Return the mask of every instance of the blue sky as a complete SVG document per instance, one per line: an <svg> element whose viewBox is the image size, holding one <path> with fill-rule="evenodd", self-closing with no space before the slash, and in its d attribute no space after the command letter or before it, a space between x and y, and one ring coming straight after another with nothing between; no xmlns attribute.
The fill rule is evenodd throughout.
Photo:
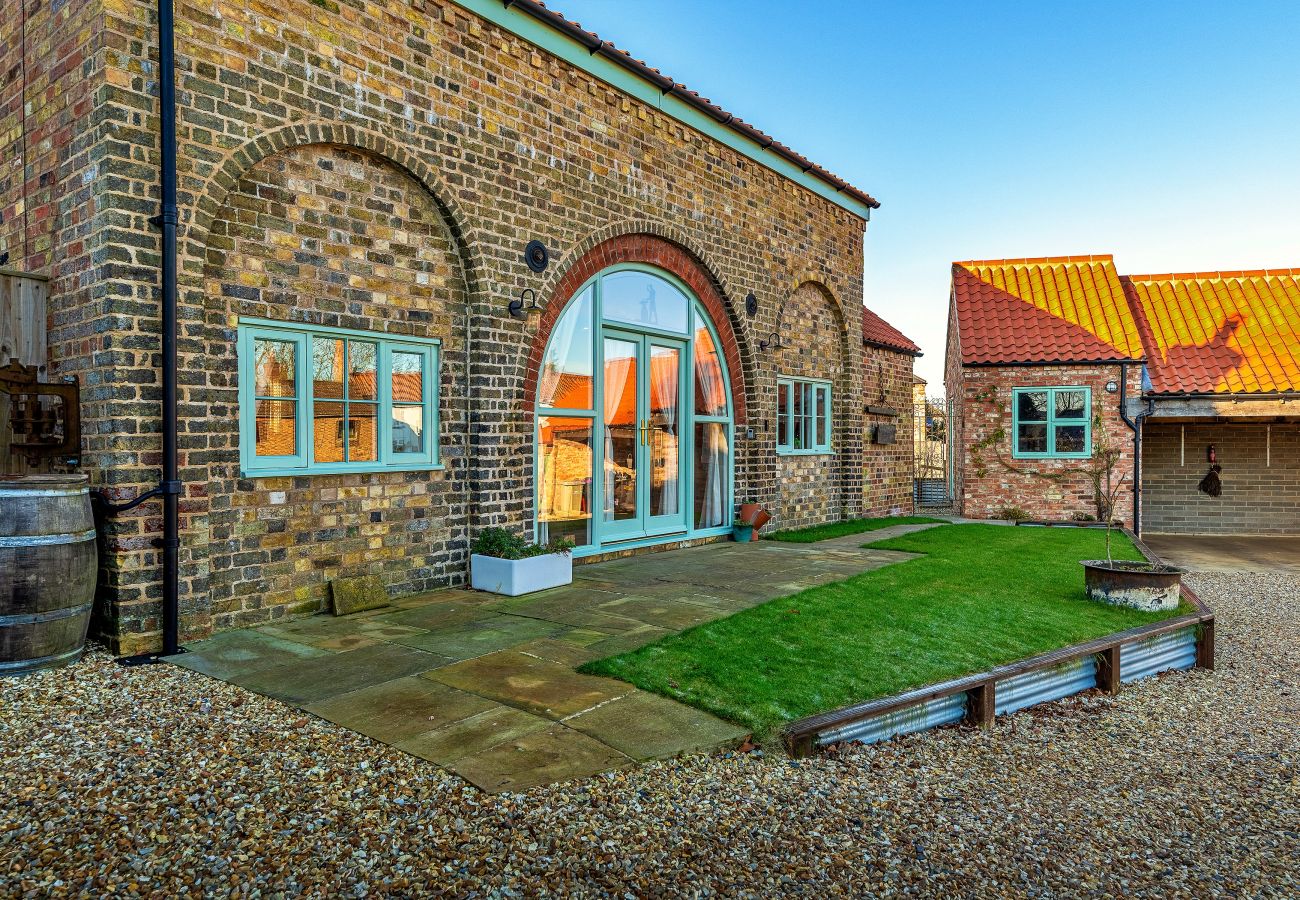
<svg viewBox="0 0 1300 900"><path fill-rule="evenodd" d="M1061 3L1050 2L962 3L734 0L555 0L550 5L882 200L866 233L866 302L924 347L917 371L940 389L950 263L957 259L1111 252L1124 273L1300 266L1300 3L1159 2Z"/></svg>

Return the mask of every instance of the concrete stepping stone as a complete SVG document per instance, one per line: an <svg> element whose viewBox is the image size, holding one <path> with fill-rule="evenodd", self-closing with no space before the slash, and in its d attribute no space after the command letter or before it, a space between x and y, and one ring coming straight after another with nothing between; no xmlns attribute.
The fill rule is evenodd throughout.
<svg viewBox="0 0 1300 900"><path fill-rule="evenodd" d="M496 703L419 676L408 676L357 690L307 705L304 710L327 720L385 743L395 744L446 724L464 719L495 707Z"/></svg>
<svg viewBox="0 0 1300 900"><path fill-rule="evenodd" d="M625 696L583 712L565 720L566 725L606 744L635 759L641 760L672 757L685 753L711 750L736 744L749 734L749 730L724 721L709 714L661 696L641 691L636 691Z"/></svg>

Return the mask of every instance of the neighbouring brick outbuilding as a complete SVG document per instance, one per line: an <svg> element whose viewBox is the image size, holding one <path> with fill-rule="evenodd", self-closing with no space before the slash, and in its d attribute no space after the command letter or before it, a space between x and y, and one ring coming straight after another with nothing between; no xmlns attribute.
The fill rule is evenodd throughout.
<svg viewBox="0 0 1300 900"><path fill-rule="evenodd" d="M913 507L916 443L914 424L914 362L922 354L919 346L871 310L863 307L864 468L864 515L878 516L910 513Z"/></svg>
<svg viewBox="0 0 1300 900"><path fill-rule="evenodd" d="M176 8L180 309L181 624L184 637L326 607L331 578L376 573L396 595L464 581L471 535L487 525L579 537L586 555L718 538L741 500L767 503L781 527L893 509L910 488L910 470L875 446L865 455L864 370L872 397L884 371L886 407L906 411L914 346L862 344L862 240L873 199L536 4L472 0L197 1ZM158 34L154 3L143 0L21 0L21 14L1 16L0 245L13 268L50 277L50 371L82 379L85 471L116 500L156 484L160 455L158 244ZM155 648L159 629L158 514L152 502L105 525L98 629L117 653ZM550 267L534 272L523 255L531 239L550 249Z"/></svg>
<svg viewBox="0 0 1300 900"><path fill-rule="evenodd" d="M945 372L952 417L953 494L966 516L997 518L1017 512L1033 519L1068 520L1098 516L1095 463L1104 439L1119 455L1111 477L1124 480L1113 515L1147 533L1300 533L1300 271L1285 270L1120 276L1110 255L954 263ZM1200 488L1213 466L1221 488L1218 494Z"/></svg>

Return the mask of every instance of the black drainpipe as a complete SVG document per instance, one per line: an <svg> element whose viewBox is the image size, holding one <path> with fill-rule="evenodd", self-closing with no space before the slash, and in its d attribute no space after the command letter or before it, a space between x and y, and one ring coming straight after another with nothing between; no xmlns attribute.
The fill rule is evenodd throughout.
<svg viewBox="0 0 1300 900"><path fill-rule="evenodd" d="M1141 535L1141 516L1140 512L1141 494L1141 431L1142 421L1152 413L1154 408L1154 398L1147 397L1147 408L1134 418L1129 417L1126 410L1127 390L1127 363L1120 363L1120 415L1123 421L1133 431L1134 469L1132 490L1134 506L1134 534Z"/></svg>
<svg viewBox="0 0 1300 900"><path fill-rule="evenodd" d="M178 576L179 538L178 502L182 487L178 474L177 433L177 266L176 241L178 218L176 195L176 123L173 0L158 0L160 137L160 214L149 221L162 231L161 294L162 440L163 460L160 484L124 504L111 504L101 492L95 491L100 516L113 516L133 508L154 497L161 496L163 503L162 617L163 645L161 654L147 654L124 661L138 663L155 661L161 655L171 655L179 652L179 580Z"/></svg>

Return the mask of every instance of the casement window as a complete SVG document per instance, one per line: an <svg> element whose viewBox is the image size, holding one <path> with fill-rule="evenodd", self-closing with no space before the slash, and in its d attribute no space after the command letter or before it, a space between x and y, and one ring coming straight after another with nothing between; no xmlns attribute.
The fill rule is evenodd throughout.
<svg viewBox="0 0 1300 900"><path fill-rule="evenodd" d="M1017 458L1087 458L1091 456L1091 393L1088 387L1063 387L1041 388L1013 388L1013 456Z"/></svg>
<svg viewBox="0 0 1300 900"><path fill-rule="evenodd" d="M429 469L439 468L438 423L439 346L437 340L385 336L370 332L246 319L238 328L241 466L245 476L295 475Z"/></svg>
<svg viewBox="0 0 1300 900"><path fill-rule="evenodd" d="M831 405L831 386L829 382L784 378L778 380L777 393L777 451L781 454L826 454L831 452L832 430Z"/></svg>

